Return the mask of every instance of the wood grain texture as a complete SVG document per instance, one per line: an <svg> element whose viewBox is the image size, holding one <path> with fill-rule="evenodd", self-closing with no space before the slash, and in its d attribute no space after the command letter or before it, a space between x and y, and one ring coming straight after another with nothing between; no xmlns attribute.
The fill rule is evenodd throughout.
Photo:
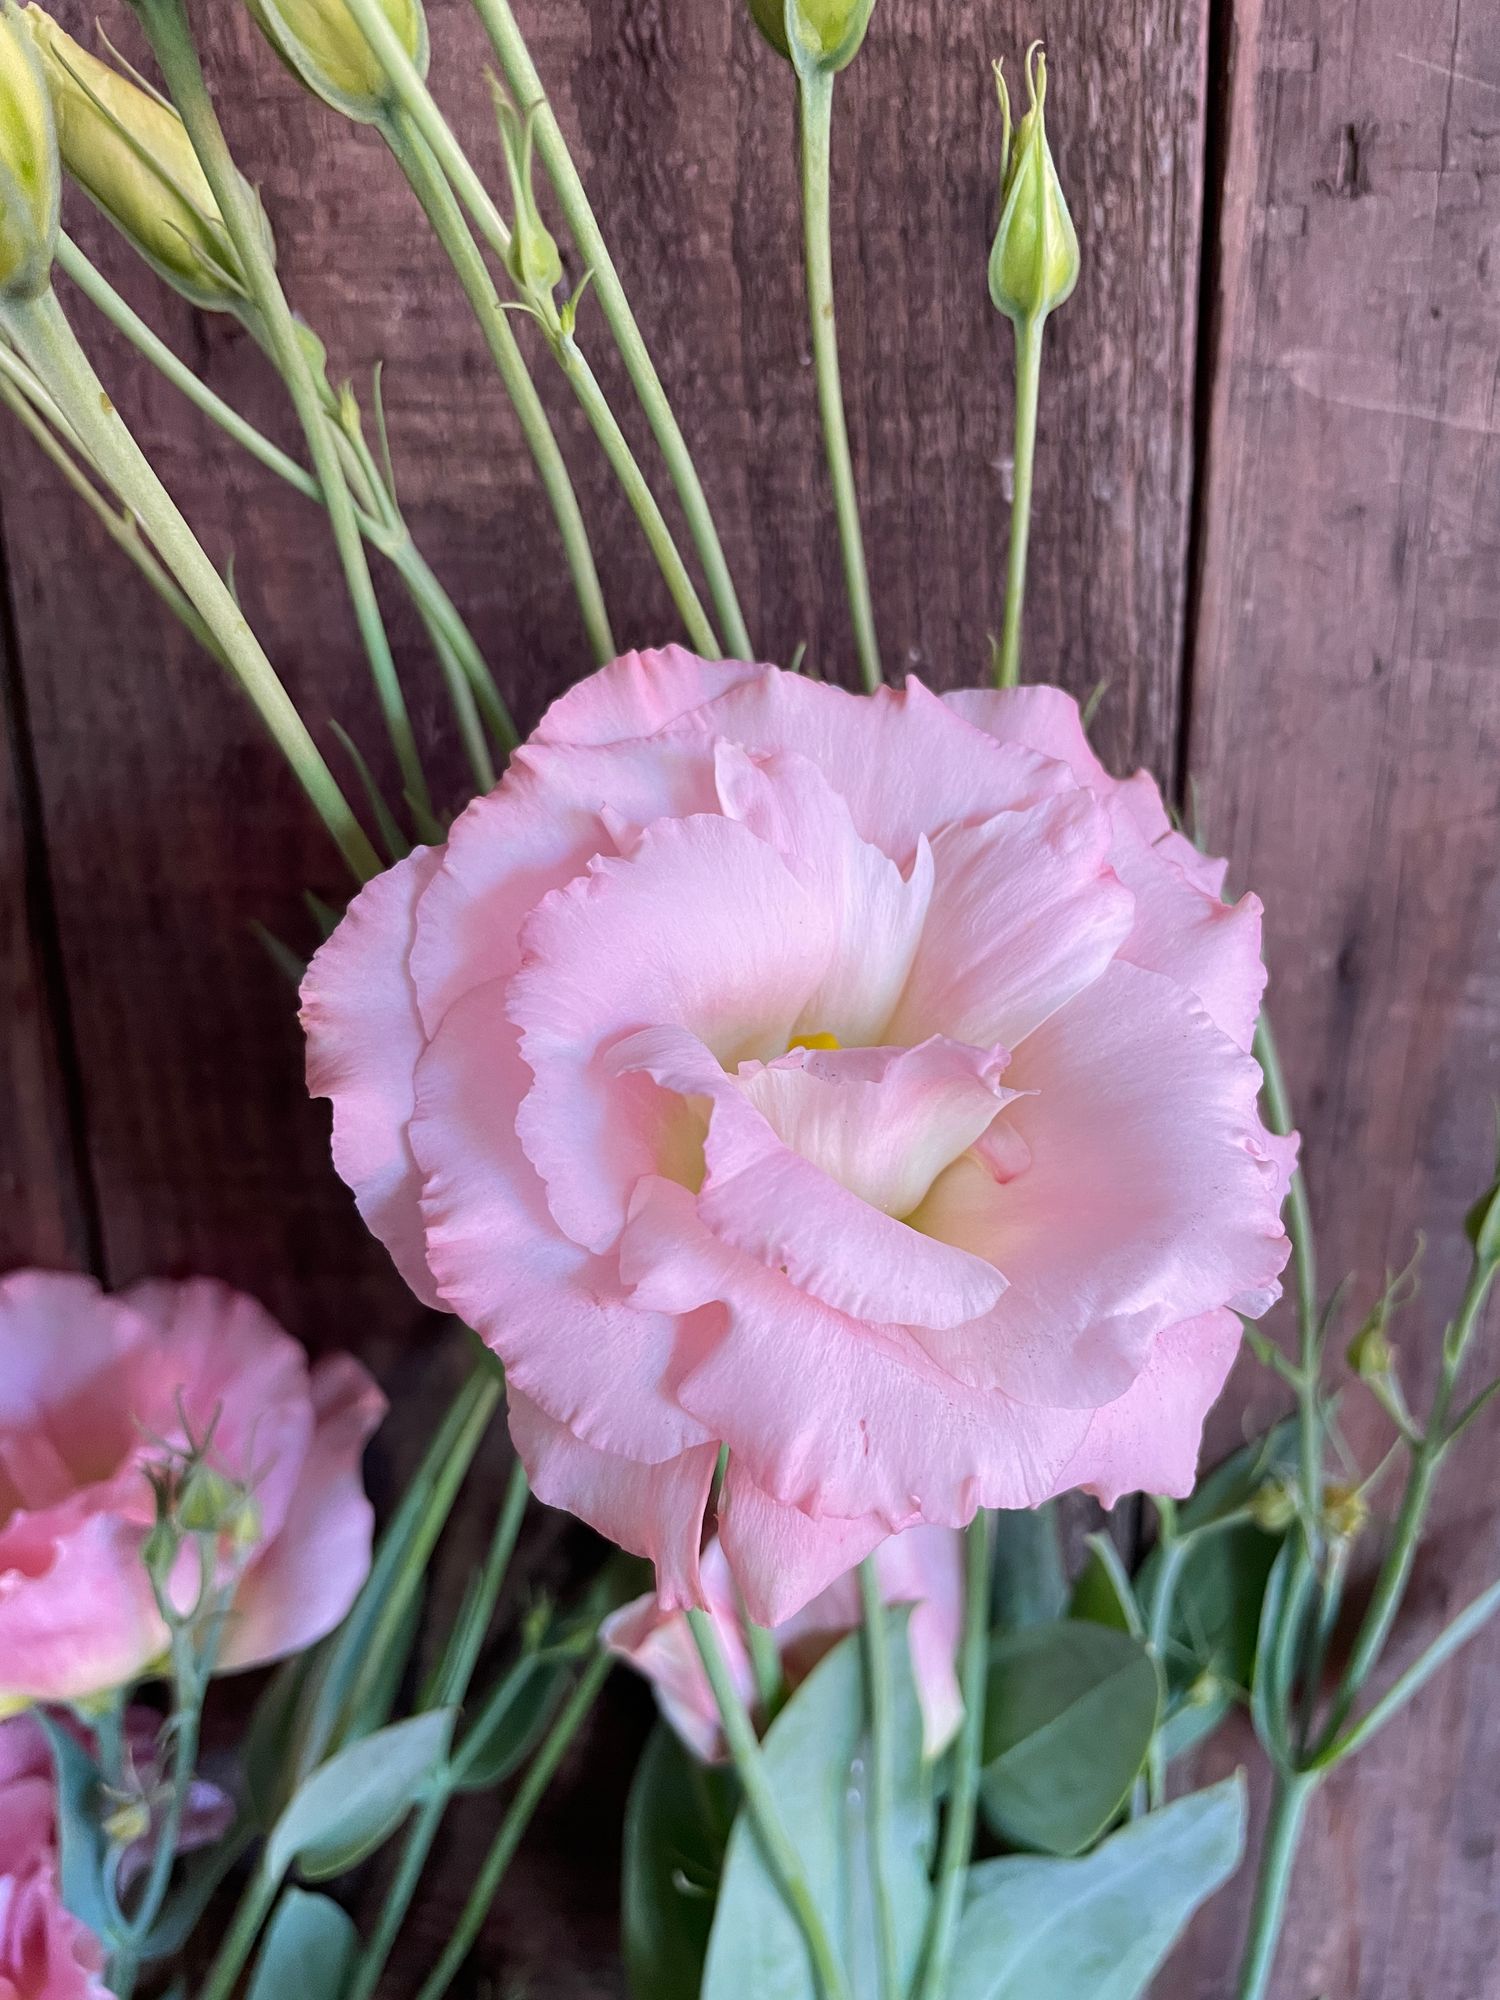
<svg viewBox="0 0 1500 2000"><path fill-rule="evenodd" d="M1496 265L1500 148L1500 22L1460 0L1384 0L1347 10L1304 0L1266 0L1232 9L1226 166L1190 761L1209 840L1267 900L1273 1010L1301 1117L1328 1283L1351 1271L1364 1301L1428 1231L1422 1295L1398 1336L1416 1394L1430 1383L1438 1339L1464 1273L1461 1217L1492 1169L1494 1083L1500 1049L1500 400L1500 271ZM1313 1815L1276 2000L1454 2000L1495 1990L1500 1904L1494 1813L1500 1745L1489 1719L1500 1680L1500 1632L1492 1628L1328 1792ZM1451 1465L1395 1655L1404 1661L1495 1574L1495 1424L1467 1438ZM1171 1995L1220 1996L1244 1918L1244 1884L1218 1899L1168 1983ZM1383 1447L1381 1428L1356 1393L1344 1411L1351 1444L1368 1468Z"/></svg>

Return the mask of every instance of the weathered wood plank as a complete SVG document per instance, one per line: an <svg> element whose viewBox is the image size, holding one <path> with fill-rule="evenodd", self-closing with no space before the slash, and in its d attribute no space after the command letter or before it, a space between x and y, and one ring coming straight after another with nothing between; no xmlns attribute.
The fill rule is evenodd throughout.
<svg viewBox="0 0 1500 2000"><path fill-rule="evenodd" d="M1303 1123L1329 1282L1352 1270L1368 1298L1384 1267L1404 1264L1418 1228L1431 1233L1422 1292L1402 1342L1412 1377L1424 1388L1464 1264L1459 1218L1491 1169L1493 1083L1500 1050L1500 679L1495 668L1500 605L1495 226L1500 29L1493 12L1452 0L1382 0L1351 10L1306 0L1262 0L1233 9L1227 98L1229 122L1191 764L1210 840L1266 898L1275 1013ZM1276 1995L1288 2000L1323 1991L1353 2000L1448 2000L1492 1990L1500 1924L1494 1812L1500 1633L1490 1631L1333 1787L1314 1815ZM1407 1657L1494 1574L1494 1425L1486 1425L1453 1462L1398 1652ZM1219 1898L1169 1982L1171 1995L1223 1995L1244 1919L1247 1884ZM1379 1427L1354 1395L1345 1423L1367 1467L1379 1451Z"/></svg>

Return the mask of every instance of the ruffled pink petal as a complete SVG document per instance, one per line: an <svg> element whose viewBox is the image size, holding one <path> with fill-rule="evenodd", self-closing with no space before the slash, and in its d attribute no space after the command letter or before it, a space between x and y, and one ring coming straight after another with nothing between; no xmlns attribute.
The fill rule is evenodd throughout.
<svg viewBox="0 0 1500 2000"><path fill-rule="evenodd" d="M669 1090L713 1105L702 1154L707 1171L698 1201L698 1218L728 1243L787 1275L799 1289L857 1318L951 1326L988 1312L1006 1283L993 1265L923 1235L886 1210L887 1201L912 1207L923 1180L906 1181L913 1171L925 1179L979 1136L1006 1100L997 1083L999 1062L955 1045L930 1044L917 1051L797 1052L784 1066L747 1066L731 1079L697 1039L677 1029L651 1029L624 1040L613 1057L626 1070L644 1069ZM841 1158L857 1185L845 1186L827 1170ZM789 1129L783 1139L759 1105L781 1112ZM849 1110L832 1101L846 1093ZM822 1155L805 1158L799 1144Z"/></svg>
<svg viewBox="0 0 1500 2000"><path fill-rule="evenodd" d="M167 1648L168 1634L155 1605L142 1556L146 1528L107 1514L90 1516L53 1546L45 1568L12 1568L0 1551L0 1708L11 1702L70 1703L120 1687L139 1677Z"/></svg>
<svg viewBox="0 0 1500 2000"><path fill-rule="evenodd" d="M917 1217L919 1224L994 1260L1011 1284L983 1327L923 1337L933 1354L956 1376L1039 1403L1099 1406L1124 1393L1144 1364L1152 1339L1166 1326L1241 1298L1269 1303L1290 1249L1279 1219L1279 1172L1257 1110L1259 1067L1214 1027L1190 993L1169 980L1119 962L1016 1049L1006 1080L1034 1094L1018 1099L1004 1114L1032 1154L1026 1171L986 1191L983 1174L967 1159L941 1178Z"/></svg>
<svg viewBox="0 0 1500 2000"><path fill-rule="evenodd" d="M1220 1394L1241 1346L1242 1326L1235 1313L1222 1309L1164 1329L1156 1338L1141 1374L1126 1395L1096 1412L1080 1451L1068 1470L1069 1483L1084 1487L1111 1508L1124 1494L1143 1491L1186 1498L1195 1484L1202 1429L1208 1412Z"/></svg>
<svg viewBox="0 0 1500 2000"><path fill-rule="evenodd" d="M801 755L783 754L755 760L734 744L716 745L716 781L723 811L777 851L811 895L817 907L819 926L832 945L828 968L796 1023L799 1032L832 1036L845 1046L869 1046L885 1039L883 1030L905 985L919 947L933 889L933 854L923 837L908 875L856 832L848 808L814 764Z"/></svg>
<svg viewBox="0 0 1500 2000"><path fill-rule="evenodd" d="M406 1133L413 1107L412 1076L424 1039L408 962L415 935L416 905L442 862L441 850L420 849L363 888L311 963L301 989L301 1021L307 1037L307 1082L310 1095L329 1098L333 1106L333 1153L336 1169L353 1191L361 1215L418 1297L431 1307L440 1304L426 1264L419 1202L420 1182Z"/></svg>
<svg viewBox="0 0 1500 2000"><path fill-rule="evenodd" d="M933 838L936 885L921 948L889 1030L890 1040L911 1043L938 1033L979 1046L1014 1046L1103 972L1131 930L1133 900L1107 865L1112 830L1108 816L1088 793L1076 789L1027 810L1003 813L977 826L948 826Z"/></svg>
<svg viewBox="0 0 1500 2000"><path fill-rule="evenodd" d="M938 825L991 817L1000 811L1022 809L1072 784L1065 766L1020 745L999 743L971 725L913 678L902 691L884 688L872 696L857 695L797 675L779 673L745 681L722 696L684 715L663 740L724 739L755 756L792 752L812 762L847 806L858 835L887 854L904 873L912 868L922 836Z"/></svg>
<svg viewBox="0 0 1500 2000"><path fill-rule="evenodd" d="M140 1351L148 1336L143 1322L123 1302L105 1296L95 1280L76 1275L26 1270L0 1278L0 1435L42 1435L67 1464L77 1457L92 1464L96 1477L126 1454L136 1438L126 1409ZM4 1481L0 1474L0 1509L4 1503Z"/></svg>
<svg viewBox="0 0 1500 2000"><path fill-rule="evenodd" d="M597 1059L614 1041L649 1024L688 1028L724 1063L781 1053L828 963L833 941L819 926L810 899L777 853L746 828L725 818L701 816L649 827L632 859L595 859L586 875L544 900L525 925L526 965L511 983L507 1007L536 1080L515 1121L522 1145L547 1186L549 1205L560 1228L582 1246L603 1252L617 1239L635 1181L658 1170L680 1107L636 1078L614 1079Z"/></svg>
<svg viewBox="0 0 1500 2000"><path fill-rule="evenodd" d="M621 1271L644 1309L684 1313L718 1300L727 1308L727 1329L675 1388L677 1398L770 1498L816 1518L878 1515L892 1533L923 1519L952 1526L967 1522L977 1505L1026 1507L1052 1495L1087 1426L1088 1413L1027 1407L1000 1393L969 1391L931 1361L912 1330L859 1323L833 1311L708 1231L698 1219L693 1195L679 1185L658 1180L641 1185L621 1251Z"/></svg>
<svg viewBox="0 0 1500 2000"><path fill-rule="evenodd" d="M704 1762L719 1761L725 1754L718 1707L685 1615L679 1610L664 1612L653 1592L613 1613L601 1626L601 1640L652 1683L661 1711L682 1741ZM703 1551L700 1569L701 1593L732 1683L747 1708L756 1703L755 1677L742 1622L737 1591L717 1537Z"/></svg>
<svg viewBox="0 0 1500 2000"><path fill-rule="evenodd" d="M533 743L600 746L652 735L680 719L683 715L742 683L773 673L776 669L739 661L707 661L674 644L660 649L627 653L572 687L550 705L531 737Z"/></svg>
<svg viewBox="0 0 1500 2000"><path fill-rule="evenodd" d="M780 1505L764 1492L731 1454L720 1511L720 1540L749 1616L765 1627L780 1628L836 1580L844 1576L888 1538L886 1523L872 1516L852 1521L828 1516L816 1520L797 1508ZM858 1615L844 1623L843 1630L852 1629Z"/></svg>
<svg viewBox="0 0 1500 2000"><path fill-rule="evenodd" d="M639 1310L625 1298L615 1260L593 1256L560 1233L548 1208L544 1188L514 1135L517 1105L532 1080L505 1014L505 985L501 982L470 994L450 1010L420 1066L412 1140L425 1177L424 1205L431 1263L446 1302L485 1338L505 1362L509 1383L597 1448L656 1464L706 1442L709 1434L666 1393L705 1333L700 1322Z"/></svg>
<svg viewBox="0 0 1500 2000"><path fill-rule="evenodd" d="M55 1861L47 1855L16 1874L0 1876L0 2000L108 2000L109 1990L103 1980L104 1954L98 1939L64 1907Z"/></svg>
<svg viewBox="0 0 1500 2000"><path fill-rule="evenodd" d="M508 1390L511 1435L538 1500L576 1514L612 1542L656 1565L658 1600L664 1610L700 1605L704 1599L699 1569L703 1519L717 1460L717 1445L707 1444L658 1465L648 1466L592 1449L513 1388Z"/></svg>
<svg viewBox="0 0 1500 2000"><path fill-rule="evenodd" d="M237 1590L224 1636L220 1665L229 1670L258 1665L304 1650L334 1628L348 1611L370 1568L374 1514L363 1488L361 1465L365 1444L386 1413L386 1399L366 1370L349 1355L329 1357L313 1369L309 1388L314 1428L280 1532L252 1563Z"/></svg>

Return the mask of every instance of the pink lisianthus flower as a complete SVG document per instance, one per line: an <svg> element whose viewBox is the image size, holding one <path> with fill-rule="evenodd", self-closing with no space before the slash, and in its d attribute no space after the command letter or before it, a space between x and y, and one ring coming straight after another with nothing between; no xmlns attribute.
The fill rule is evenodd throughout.
<svg viewBox="0 0 1500 2000"><path fill-rule="evenodd" d="M922 1715L924 1755L933 1759L947 1747L962 1720L963 1705L955 1667L963 1619L962 1538L953 1530L918 1526L883 1542L873 1557L883 1602L891 1606L910 1606L908 1637L913 1678ZM718 1708L684 1612L664 1611L652 1593L614 1612L600 1630L606 1643L652 1682L662 1711L681 1740L704 1761L717 1761L725 1755ZM794 1689L840 1639L859 1626L862 1616L858 1581L852 1571L826 1588L773 1633L786 1688ZM756 1706L757 1686L738 1596L721 1544L715 1538L704 1550L699 1575L719 1645L737 1692L749 1708Z"/></svg>
<svg viewBox="0 0 1500 2000"><path fill-rule="evenodd" d="M49 1752L40 1728L27 1716L0 1723L0 2000L105 2000L104 1953L96 1936L64 1908L58 1881L54 1782Z"/></svg>
<svg viewBox="0 0 1500 2000"><path fill-rule="evenodd" d="M224 1670L258 1664L309 1646L342 1618L369 1567L372 1518L359 1473L364 1444L385 1410L382 1396L364 1369L347 1356L327 1359L309 1371L305 1352L255 1301L208 1280L144 1284L109 1298L88 1278L22 1271L0 1281L0 1708L32 1702L74 1702L135 1681L163 1657L169 1641L142 1554L156 1514L152 1479L207 1439L206 1464L245 1499L223 1545L219 1586L236 1582L217 1664ZM189 1609L202 1583L196 1549L187 1548L171 1587Z"/></svg>
<svg viewBox="0 0 1500 2000"><path fill-rule="evenodd" d="M937 698L919 683L863 698L770 667L701 661L675 648L619 660L556 702L495 791L468 807L442 849L421 849L359 894L303 986L311 1089L334 1102L333 1153L363 1212L421 1298L464 1315L505 1362L513 1434L538 1493L655 1562L662 1606L703 1604L702 1523L720 1446L730 1449L718 1531L749 1615L774 1628L891 1535L916 1525L961 1526L982 1506L1028 1507L1066 1489L1187 1491L1205 1416L1235 1357L1239 1314L1267 1308L1289 1249L1279 1217L1294 1150L1262 1127L1251 1043L1264 979L1257 902L1222 903L1223 871L1174 833L1151 780L1113 781L1090 751L1073 701L1049 688Z"/></svg>

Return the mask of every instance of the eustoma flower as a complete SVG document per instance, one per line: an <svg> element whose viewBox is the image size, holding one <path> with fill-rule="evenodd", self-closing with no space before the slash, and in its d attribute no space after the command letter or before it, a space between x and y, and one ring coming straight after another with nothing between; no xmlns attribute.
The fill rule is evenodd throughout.
<svg viewBox="0 0 1500 2000"><path fill-rule="evenodd" d="M908 1639L913 1677L922 1713L925 1756L936 1757L952 1739L963 1713L956 1671L963 1607L962 1539L952 1530L919 1526L882 1543L874 1562L883 1602L909 1608ZM684 1612L664 1612L654 1595L647 1595L613 1613L600 1630L607 1644L653 1683L661 1709L681 1739L699 1756L712 1762L725 1756L719 1710ZM852 1572L834 1581L773 1634L785 1687L794 1689L838 1640L860 1626L862 1609L857 1577ZM736 1589L720 1543L715 1539L704 1551L700 1572L703 1592L731 1678L747 1708L756 1706L757 1686Z"/></svg>
<svg viewBox="0 0 1500 2000"><path fill-rule="evenodd" d="M260 1663L309 1645L342 1618L369 1566L372 1517L359 1477L362 1450L385 1405L369 1375L349 1357L330 1358L309 1371L304 1351L253 1300L207 1280L145 1284L110 1299L84 1278L23 1271L0 1281L0 1708L31 1702L73 1702L132 1682L162 1658L169 1640L145 1560L162 1482L191 1464L198 1485L183 1507L215 1543L212 1583L234 1586L217 1661L224 1669ZM168 1582L186 1612L204 1579L191 1546Z"/></svg>
<svg viewBox="0 0 1500 2000"><path fill-rule="evenodd" d="M1292 1153L1261 1126L1251 1041L1262 985L1259 904L1220 902L1222 872L1173 832L1149 778L1115 784L1090 753L1072 701L1047 688L937 698L919 684L862 698L772 668L702 661L674 649L620 660L553 706L498 788L466 810L442 850L421 850L364 890L310 970L303 994L312 1090L334 1100L334 1156L367 1218L422 1298L463 1314L506 1363L513 1433L538 1493L655 1560L663 1606L701 1603L700 1537L721 1444L730 1451L718 1522L724 1553L753 1618L774 1627L896 1531L966 1522L978 1506L1029 1507L1066 1488L1187 1490L1202 1424L1239 1343L1236 1315L1266 1308L1289 1250L1278 1217Z"/></svg>

